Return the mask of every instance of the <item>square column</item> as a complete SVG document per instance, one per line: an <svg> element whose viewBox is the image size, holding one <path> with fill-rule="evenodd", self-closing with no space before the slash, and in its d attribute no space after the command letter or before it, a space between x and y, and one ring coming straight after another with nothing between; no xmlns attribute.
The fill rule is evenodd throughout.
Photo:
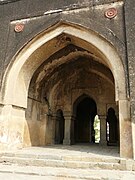
<svg viewBox="0 0 135 180"><path fill-rule="evenodd" d="M103 145L107 145L106 134L107 133L106 130L107 132L106 123L106 116L105 115L101 115L100 117L99 115L100 123L100 144Z"/></svg>
<svg viewBox="0 0 135 180"><path fill-rule="evenodd" d="M120 134L120 157L125 158L132 158L133 156L133 152L132 135L132 128L130 114L130 104L128 100L119 100L119 118Z"/></svg>

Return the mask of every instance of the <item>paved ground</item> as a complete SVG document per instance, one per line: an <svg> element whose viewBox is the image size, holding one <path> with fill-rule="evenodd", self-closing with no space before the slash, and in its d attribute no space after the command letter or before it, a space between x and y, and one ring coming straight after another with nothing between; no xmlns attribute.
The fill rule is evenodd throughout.
<svg viewBox="0 0 135 180"><path fill-rule="evenodd" d="M64 155L69 155L80 156L80 155L84 156L88 156L95 157L93 156L104 157L119 157L119 148L114 146L101 146L97 144L98 145L92 144L91 145L85 144L81 144L77 145L67 146L61 145L57 145L41 147L31 147L25 148L18 150L13 150L12 153L19 154L24 154L28 155L31 154L38 155L38 154L42 155L46 154L59 155L63 154ZM12 151L6 151L9 153Z"/></svg>

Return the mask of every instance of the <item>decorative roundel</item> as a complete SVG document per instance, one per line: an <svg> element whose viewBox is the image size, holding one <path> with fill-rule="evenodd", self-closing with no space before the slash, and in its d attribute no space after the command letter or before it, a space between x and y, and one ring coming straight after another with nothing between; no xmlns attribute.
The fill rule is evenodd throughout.
<svg viewBox="0 0 135 180"><path fill-rule="evenodd" d="M117 9L115 8L110 8L106 10L105 13L105 17L109 18L110 19L114 18L117 14Z"/></svg>
<svg viewBox="0 0 135 180"><path fill-rule="evenodd" d="M24 29L24 24L16 24L15 27L14 31L15 29L15 32L22 32Z"/></svg>

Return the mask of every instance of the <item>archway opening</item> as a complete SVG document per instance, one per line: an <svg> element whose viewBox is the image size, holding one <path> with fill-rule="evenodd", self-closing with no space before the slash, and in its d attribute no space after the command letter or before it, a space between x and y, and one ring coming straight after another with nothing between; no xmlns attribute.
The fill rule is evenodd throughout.
<svg viewBox="0 0 135 180"><path fill-rule="evenodd" d="M97 114L97 107L95 102L92 98L88 97L84 97L78 104L77 106L76 113L76 117L74 129L75 135L75 143L88 143L92 142L95 143L95 136L94 123L95 117Z"/></svg>

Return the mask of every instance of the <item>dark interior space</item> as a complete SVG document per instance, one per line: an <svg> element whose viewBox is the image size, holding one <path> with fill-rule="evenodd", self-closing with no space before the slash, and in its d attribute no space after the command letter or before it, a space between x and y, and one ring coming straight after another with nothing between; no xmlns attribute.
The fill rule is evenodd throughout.
<svg viewBox="0 0 135 180"><path fill-rule="evenodd" d="M86 143L93 142L94 144L95 140L94 129L93 125L94 123L94 119L97 113L97 109L96 104L94 100L88 97L86 97L78 103L77 108L76 114L75 129L75 142L78 143Z"/></svg>
<svg viewBox="0 0 135 180"><path fill-rule="evenodd" d="M55 138L55 143L58 144L63 144L64 135L64 131L65 121L62 110L58 110L57 113L56 123Z"/></svg>

